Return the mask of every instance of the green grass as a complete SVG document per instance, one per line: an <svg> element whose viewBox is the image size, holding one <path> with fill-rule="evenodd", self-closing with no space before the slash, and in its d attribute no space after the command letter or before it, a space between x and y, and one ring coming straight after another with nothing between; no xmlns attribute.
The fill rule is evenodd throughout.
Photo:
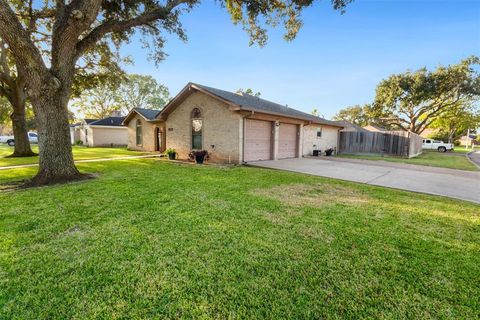
<svg viewBox="0 0 480 320"><path fill-rule="evenodd" d="M465 147L460 146L456 146L453 152L458 153L464 153L462 154L468 153L472 151L480 151L480 147L476 147L472 149L472 148L465 149Z"/></svg>
<svg viewBox="0 0 480 320"><path fill-rule="evenodd" d="M421 155L409 159L405 158L371 155L352 155L342 154L337 157L358 159L373 160L380 160L392 162L411 164L445 168L474 171L478 171L478 168L474 165L464 156L460 154L451 152L443 153L435 151L424 151Z"/></svg>
<svg viewBox="0 0 480 320"><path fill-rule="evenodd" d="M93 148L73 146L73 152L75 160L81 160L101 158L111 158L135 155L141 155L147 153L143 153L134 151L130 151L125 148ZM13 147L9 147L6 145L0 145L0 167L9 166L29 164L34 164L38 163L38 156L33 157L19 158L5 158L13 153ZM38 153L38 145L31 145L34 152Z"/></svg>
<svg viewBox="0 0 480 320"><path fill-rule="evenodd" d="M25 190L0 194L0 319L74 319L217 318L292 318L347 318L478 319L480 307L480 206L460 201L292 173L244 167L221 168L210 166L181 165L151 159L99 162L78 165L81 170L98 173L98 179L65 185ZM4 180L22 178L35 172L35 168L0 171Z"/></svg>

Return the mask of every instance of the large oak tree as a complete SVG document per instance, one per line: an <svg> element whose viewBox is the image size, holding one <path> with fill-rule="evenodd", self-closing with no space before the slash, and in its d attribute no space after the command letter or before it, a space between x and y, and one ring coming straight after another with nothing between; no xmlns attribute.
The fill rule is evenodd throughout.
<svg viewBox="0 0 480 320"><path fill-rule="evenodd" d="M164 32L177 34L181 39L186 39L180 20L180 15L193 9L200 0L142 0L138 1L120 0L79 0L47 2L47 6L37 13L50 20L49 27L44 30L51 38L51 44L46 48L40 47L31 39L26 26L19 17L26 13L18 10L17 1L0 0L0 37L5 40L18 66L18 71L24 75L26 83L27 93L34 109L38 126L39 140L39 171L30 184L39 185L78 179L81 175L74 164L69 135L67 105L72 91L77 61L98 45L107 46L111 44L117 47L130 38L136 29L144 35L144 40L157 50L155 57L159 59L163 58ZM285 38L289 40L294 38L302 24L300 15L303 9L312 5L315 0L220 0L219 4L227 9L235 23L242 23L253 41L263 45L267 40L265 24L274 26L282 22L286 29ZM345 7L352 0L332 0L334 9L343 11ZM41 51L46 49L49 54L46 62Z"/></svg>
<svg viewBox="0 0 480 320"><path fill-rule="evenodd" d="M26 78L23 73L25 69L18 66L14 56L6 42L0 36L0 95L8 100L11 107L10 115L15 141L14 153L10 157L22 157L36 155L32 152L28 138L27 113L28 96L26 90ZM73 94L80 93L83 89L90 88L111 79L117 80L123 73L118 64L124 61L110 51L108 47L100 45L89 51L78 60L76 66ZM19 22L25 27L25 32L44 58L48 60L50 53L48 49L52 42L51 23L52 12L49 7L49 2L40 3L31 1L11 1L12 6L15 10Z"/></svg>
<svg viewBox="0 0 480 320"><path fill-rule="evenodd" d="M460 63L446 66L440 66L431 72L425 68L412 72L407 72L399 74L395 74L384 80L377 86L375 100L372 111L374 117L381 120L388 126L394 126L403 130L420 134L434 122L441 115L459 105L470 103L479 99L480 95L480 75L475 67L480 61L479 57L471 57L461 61Z"/></svg>

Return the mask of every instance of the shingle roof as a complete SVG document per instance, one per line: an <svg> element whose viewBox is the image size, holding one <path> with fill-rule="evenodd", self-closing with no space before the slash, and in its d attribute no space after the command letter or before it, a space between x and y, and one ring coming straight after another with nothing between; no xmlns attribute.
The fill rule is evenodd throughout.
<svg viewBox="0 0 480 320"><path fill-rule="evenodd" d="M144 117L149 120L154 120L161 111L161 110L146 109L140 108L134 108L133 110L137 111L139 113Z"/></svg>
<svg viewBox="0 0 480 320"><path fill-rule="evenodd" d="M238 94L214 88L197 84L192 84L208 92L241 107L241 109L249 110L274 114L283 115L289 117L307 120L317 123L341 127L343 126L335 121L331 121L306 113L302 112L292 108L269 101L261 98L246 94Z"/></svg>
<svg viewBox="0 0 480 320"><path fill-rule="evenodd" d="M99 119L85 119L83 120L87 123L85 124L89 124L98 120Z"/></svg>
<svg viewBox="0 0 480 320"><path fill-rule="evenodd" d="M340 121L336 121L338 124L344 127L343 131L354 131L363 132L367 132L369 131L365 129L360 126L359 126L348 121L342 120Z"/></svg>
<svg viewBox="0 0 480 320"><path fill-rule="evenodd" d="M91 125L113 126L122 126L122 123L125 117L109 117L88 123Z"/></svg>

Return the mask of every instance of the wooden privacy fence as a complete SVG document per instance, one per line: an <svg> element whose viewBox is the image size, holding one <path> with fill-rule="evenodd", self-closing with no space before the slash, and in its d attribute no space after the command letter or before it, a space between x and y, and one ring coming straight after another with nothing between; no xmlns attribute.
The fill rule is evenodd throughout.
<svg viewBox="0 0 480 320"><path fill-rule="evenodd" d="M387 155L406 157L413 157L422 153L422 138L418 135L410 132L400 131L389 131L385 132L340 132L339 153L350 154L359 154L361 153Z"/></svg>

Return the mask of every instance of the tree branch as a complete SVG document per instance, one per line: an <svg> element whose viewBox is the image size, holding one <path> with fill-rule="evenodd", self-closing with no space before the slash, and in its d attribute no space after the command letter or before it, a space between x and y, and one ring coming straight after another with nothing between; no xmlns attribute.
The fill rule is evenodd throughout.
<svg viewBox="0 0 480 320"><path fill-rule="evenodd" d="M109 20L96 27L77 44L77 56L81 55L90 48L107 34L114 32L122 32L138 26L147 25L151 27L150 23L157 20L164 19L178 6L185 3L190 3L192 0L171 0L164 6L159 6L155 9L144 13L134 18L126 20Z"/></svg>
<svg viewBox="0 0 480 320"><path fill-rule="evenodd" d="M0 29L0 36L9 46L10 51L18 65L27 70L33 71L38 74L48 72L38 49L35 45L9 5L5 0L0 0L0 25L2 26Z"/></svg>

